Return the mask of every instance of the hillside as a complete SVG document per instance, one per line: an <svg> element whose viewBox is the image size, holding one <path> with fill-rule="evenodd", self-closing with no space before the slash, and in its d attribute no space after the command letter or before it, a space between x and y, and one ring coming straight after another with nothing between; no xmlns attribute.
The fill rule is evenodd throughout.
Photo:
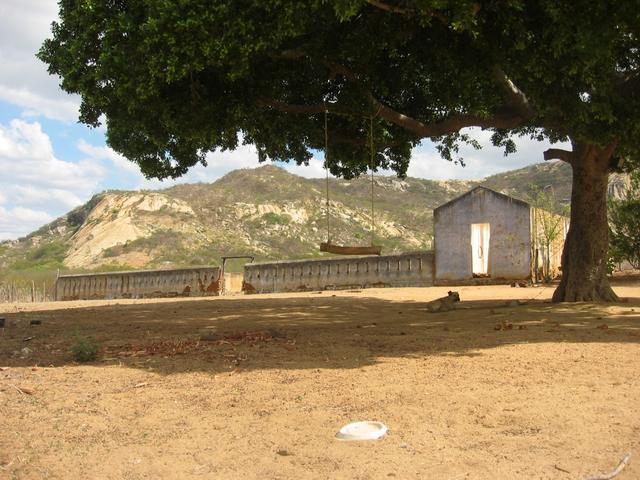
<svg viewBox="0 0 640 480"><path fill-rule="evenodd" d="M274 166L264 166L259 168L233 171L212 184L181 185L158 191L108 191L97 195L88 202L20 240L0 243L0 272L5 275L11 272L48 271L56 270L71 271L169 267L219 263L221 255L251 254L260 259L300 258L320 255L318 245L327 238L325 179L305 179ZM412 178L376 177L374 183L375 215L375 237L385 253L430 248L432 239L432 212L434 208L480 184L517 197L528 198L530 183L542 188L550 184L559 199L569 199L571 186L570 168L562 164L550 162L492 176L480 181L436 181ZM367 244L370 240L371 207L370 203L371 187L369 177L352 180L330 179L330 224L332 241L342 244Z"/></svg>

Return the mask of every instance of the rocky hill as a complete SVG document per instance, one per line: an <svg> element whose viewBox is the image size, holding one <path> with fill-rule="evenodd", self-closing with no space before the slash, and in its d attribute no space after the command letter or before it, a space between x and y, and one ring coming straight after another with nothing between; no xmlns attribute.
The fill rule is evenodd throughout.
<svg viewBox="0 0 640 480"><path fill-rule="evenodd" d="M318 245L327 238L325 179L304 179L272 165L259 168L233 171L214 183L181 185L158 191L108 191L97 195L84 205L20 240L0 243L0 272L65 270L72 271L168 267L201 264L218 264L221 256L251 254L260 259L277 259L319 256ZM571 173L566 164L550 162L492 176L480 181L435 181L412 178L378 177L374 180L375 220L375 239L385 253L431 248L432 238L432 212L434 208L480 184L517 197L528 198L531 183L541 188L551 184L558 199L568 199L570 195ZM356 245L370 243L371 206L370 202L371 186L369 177L352 180L330 180L329 226L334 243Z"/></svg>

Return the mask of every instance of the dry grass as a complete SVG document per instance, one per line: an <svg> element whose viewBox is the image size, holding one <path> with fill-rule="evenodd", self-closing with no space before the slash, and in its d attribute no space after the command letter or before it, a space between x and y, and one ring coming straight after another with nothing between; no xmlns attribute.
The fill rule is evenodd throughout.
<svg viewBox="0 0 640 480"><path fill-rule="evenodd" d="M87 302L2 306L8 325L0 341L0 377L0 478L149 478L294 479L319 478L574 479L613 468L628 450L636 455L618 479L640 478L640 378L640 285L627 282L617 290L630 301L614 305L550 305L550 288L460 287L461 305L455 312L428 314L424 302L443 295L447 289L391 289L185 300ZM371 443L339 443L332 438L342 424L361 419L382 420L391 429L384 439ZM98 361L82 367L72 362L68 347L74 335L93 336L101 346ZM27 347L34 352L22 359L20 349ZM529 300L523 305L507 302L513 299ZM42 325L28 326L31 319L42 320Z"/></svg>

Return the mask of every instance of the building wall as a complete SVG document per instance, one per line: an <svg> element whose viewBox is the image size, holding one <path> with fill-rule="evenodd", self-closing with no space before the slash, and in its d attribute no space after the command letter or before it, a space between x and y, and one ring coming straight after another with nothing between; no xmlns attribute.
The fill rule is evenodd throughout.
<svg viewBox="0 0 640 480"><path fill-rule="evenodd" d="M201 267L180 269L114 272L90 274L69 275L61 276L56 280L56 300L135 298L172 297L179 296L198 296L217 295L220 290L219 279L221 270L217 267Z"/></svg>
<svg viewBox="0 0 640 480"><path fill-rule="evenodd" d="M244 291L248 293L265 293L352 288L426 286L433 285L433 251L394 255L355 257L344 257L321 259L248 264L244 268Z"/></svg>
<svg viewBox="0 0 640 480"><path fill-rule="evenodd" d="M527 279L531 277L530 206L525 203L483 188L478 188L461 197L438 208L434 212L435 264L435 284L487 282L499 282L507 280ZM490 279L474 279L472 273L471 240L471 226L475 223L490 223L489 262L488 268Z"/></svg>

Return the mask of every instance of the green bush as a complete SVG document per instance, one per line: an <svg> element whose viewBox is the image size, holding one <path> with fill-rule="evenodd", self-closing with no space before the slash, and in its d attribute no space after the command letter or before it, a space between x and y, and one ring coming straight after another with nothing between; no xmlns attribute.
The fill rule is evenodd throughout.
<svg viewBox="0 0 640 480"><path fill-rule="evenodd" d="M609 264L618 264L626 260L636 269L640 268L640 173L637 172L631 175L631 187L627 193L625 198L618 200L611 200L609 203L609 226L610 230L609 235L610 239L609 250Z"/></svg>
<svg viewBox="0 0 640 480"><path fill-rule="evenodd" d="M97 342L91 337L86 337L77 335L73 338L73 342L70 347L71 352L75 361L84 363L85 362L90 362L96 360L99 348Z"/></svg>
<svg viewBox="0 0 640 480"><path fill-rule="evenodd" d="M286 214L279 215L279 214L271 212L267 212L262 217L263 221L268 225L288 225L292 220L290 215Z"/></svg>
<svg viewBox="0 0 640 480"><path fill-rule="evenodd" d="M62 267L63 263L68 247L63 241L55 240L40 246L33 251L27 253L26 256L15 261L10 267L11 270L51 270Z"/></svg>

